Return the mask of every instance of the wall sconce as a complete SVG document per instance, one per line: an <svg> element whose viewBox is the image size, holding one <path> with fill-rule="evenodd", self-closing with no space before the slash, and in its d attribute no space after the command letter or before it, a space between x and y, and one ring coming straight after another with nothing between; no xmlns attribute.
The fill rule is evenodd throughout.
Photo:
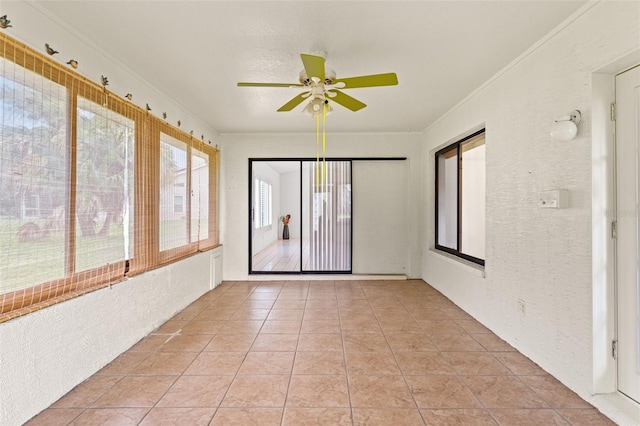
<svg viewBox="0 0 640 426"><path fill-rule="evenodd" d="M560 141L565 141L572 140L576 136L577 132L577 124L579 124L581 120L581 114L579 110L574 110L568 115L562 116L555 120L550 132L553 139Z"/></svg>

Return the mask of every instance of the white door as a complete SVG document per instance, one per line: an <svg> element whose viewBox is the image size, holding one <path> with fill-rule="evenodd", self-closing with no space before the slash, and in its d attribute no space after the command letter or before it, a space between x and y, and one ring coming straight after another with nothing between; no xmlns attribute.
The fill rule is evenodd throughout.
<svg viewBox="0 0 640 426"><path fill-rule="evenodd" d="M640 319L638 314L640 302L640 218L639 211L640 171L640 66L616 76L616 151L617 173L616 178L617 242L616 246L617 266L617 292L618 390L636 401L640 402Z"/></svg>

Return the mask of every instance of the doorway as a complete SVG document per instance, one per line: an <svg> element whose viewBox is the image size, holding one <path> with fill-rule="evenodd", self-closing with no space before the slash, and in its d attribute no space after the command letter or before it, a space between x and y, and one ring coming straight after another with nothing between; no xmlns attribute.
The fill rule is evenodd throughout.
<svg viewBox="0 0 640 426"><path fill-rule="evenodd" d="M637 125L640 121L640 65L616 76L616 229L616 274L617 308L616 313L617 345L617 384L619 392L640 403L640 320L639 316L640 296L639 284L640 280L640 219L639 214L640 168L640 130Z"/></svg>
<svg viewBox="0 0 640 426"><path fill-rule="evenodd" d="M249 159L249 274L351 273L351 261L352 253L351 160L284 159Z"/></svg>

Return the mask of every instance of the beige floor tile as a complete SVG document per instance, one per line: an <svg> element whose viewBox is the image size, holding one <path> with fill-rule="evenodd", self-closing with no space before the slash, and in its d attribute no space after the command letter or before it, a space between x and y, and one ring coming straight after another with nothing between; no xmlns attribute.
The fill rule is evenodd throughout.
<svg viewBox="0 0 640 426"><path fill-rule="evenodd" d="M293 369L293 374L299 375L312 374L310 375L331 374L346 375L343 352L335 351L315 352L298 352L296 355L295 361Z"/></svg>
<svg viewBox="0 0 640 426"><path fill-rule="evenodd" d="M264 334L268 333L283 334L288 334L292 333L295 334L300 332L301 325L302 321L296 320L266 320L260 331L260 332Z"/></svg>
<svg viewBox="0 0 640 426"><path fill-rule="evenodd" d="M190 375L235 375L243 362L246 354L239 352L203 352L197 355L197 356L183 374Z"/></svg>
<svg viewBox="0 0 640 426"><path fill-rule="evenodd" d="M269 334L259 333L253 343L250 349L252 351L295 351L298 344L299 334Z"/></svg>
<svg viewBox="0 0 640 426"><path fill-rule="evenodd" d="M340 323L339 319L306 319L302 322L301 333L337 333L341 332Z"/></svg>
<svg viewBox="0 0 640 426"><path fill-rule="evenodd" d="M445 357L460 375L489 375L493 376L502 375L509 375L513 373L507 368L490 353L486 352L442 352L441 354Z"/></svg>
<svg viewBox="0 0 640 426"><path fill-rule="evenodd" d="M144 352L139 352L127 351L108 364L96 373L96 375L124 375L129 373L141 362L151 354Z"/></svg>
<svg viewBox="0 0 640 426"><path fill-rule="evenodd" d="M97 408L114 407L153 407L162 397L176 380L178 376L127 376L121 380L110 389L92 405Z"/></svg>
<svg viewBox="0 0 640 426"><path fill-rule="evenodd" d="M149 410L148 408L103 408L101 409L87 409L70 424L73 426L122 426L137 425L143 418Z"/></svg>
<svg viewBox="0 0 640 426"><path fill-rule="evenodd" d="M263 324L263 321L257 320L229 320L218 332L218 334L257 334L260 330Z"/></svg>
<svg viewBox="0 0 640 426"><path fill-rule="evenodd" d="M424 375L420 376L407 376L406 379L411 393L417 404L421 408L483 408L480 403L460 377L452 375Z"/></svg>
<svg viewBox="0 0 640 426"><path fill-rule="evenodd" d="M548 408L548 405L526 385L515 376L464 376L464 380L485 407L490 408Z"/></svg>
<svg viewBox="0 0 640 426"><path fill-rule="evenodd" d="M350 407L346 377L338 375L292 375L286 402L286 407L311 408L334 407Z"/></svg>
<svg viewBox="0 0 640 426"><path fill-rule="evenodd" d="M440 309L412 309L408 310L416 321L435 320L450 320Z"/></svg>
<svg viewBox="0 0 640 426"><path fill-rule="evenodd" d="M548 373L526 357L518 352L492 352L492 355L506 366L514 375L547 375Z"/></svg>
<svg viewBox="0 0 640 426"><path fill-rule="evenodd" d="M345 351L350 352L389 352L390 348L386 338L383 334L365 334L347 333L343 336Z"/></svg>
<svg viewBox="0 0 640 426"><path fill-rule="evenodd" d="M212 308L204 310L196 316L193 320L204 321L226 321L230 319L234 314L238 308L224 308L212 307ZM221 303L222 307L225 305Z"/></svg>
<svg viewBox="0 0 640 426"><path fill-rule="evenodd" d="M613 426L616 424L594 408L589 408L585 409L557 409L556 411L573 425L580 426Z"/></svg>
<svg viewBox="0 0 640 426"><path fill-rule="evenodd" d="M497 424L490 414L486 410L480 409L439 409L429 410L423 409L421 412L428 425L441 426L496 426Z"/></svg>
<svg viewBox="0 0 640 426"><path fill-rule="evenodd" d="M205 425L394 425L541 425L610 426L612 422L433 288L418 280L396 281L242 281L226 282L210 291L28 423L32 425L82 424Z"/></svg>
<svg viewBox="0 0 640 426"><path fill-rule="evenodd" d="M190 334L188 335L178 335L172 338L163 345L160 349L161 352L201 352L207 345L213 337L212 335L202 334Z"/></svg>
<svg viewBox="0 0 640 426"><path fill-rule="evenodd" d="M302 320L305 311L302 309L274 309L270 311L267 320L294 320L298 321Z"/></svg>
<svg viewBox="0 0 640 426"><path fill-rule="evenodd" d="M128 352L154 352L160 348L168 339L170 336L164 334L160 335L152 334L142 339L132 347L130 348Z"/></svg>
<svg viewBox="0 0 640 426"><path fill-rule="evenodd" d="M455 320L456 325L457 324L467 332L471 334L492 334L491 330L487 328L475 319L470 319L466 320Z"/></svg>
<svg viewBox="0 0 640 426"><path fill-rule="evenodd" d="M507 352L516 351L513 347L492 333L482 333L478 334L472 334L472 337L484 347L487 351L496 352Z"/></svg>
<svg viewBox="0 0 640 426"><path fill-rule="evenodd" d="M352 407L387 408L415 408L416 405L407 385L402 376L383 376L364 375L360 376L354 376L349 378L349 387Z"/></svg>
<svg viewBox="0 0 640 426"><path fill-rule="evenodd" d="M378 321L374 311L369 305L365 307L357 308L341 308L339 312L340 318L342 320L353 320Z"/></svg>
<svg viewBox="0 0 640 426"><path fill-rule="evenodd" d="M53 404L51 408L84 408L89 407L101 396L123 378L121 376L97 375L91 377L79 385Z"/></svg>
<svg viewBox="0 0 640 426"><path fill-rule="evenodd" d="M155 407L148 413L140 424L140 426L177 425L202 426L208 426L216 410L215 408L161 408Z"/></svg>
<svg viewBox="0 0 640 426"><path fill-rule="evenodd" d="M432 333L430 336L437 348L441 351L484 351L487 350L470 335L466 333L454 334L456 333ZM477 336L489 336L485 334L481 334Z"/></svg>
<svg viewBox="0 0 640 426"><path fill-rule="evenodd" d="M290 375L292 370L295 352L249 352L246 356L238 372L239 375L269 375L273 374L278 375Z"/></svg>
<svg viewBox="0 0 640 426"><path fill-rule="evenodd" d="M219 408L214 417L211 426L279 426L281 423L283 408Z"/></svg>
<svg viewBox="0 0 640 426"><path fill-rule="evenodd" d="M181 375L185 370L193 361L198 354L194 352L157 352L150 355L146 358L132 370L131 374L140 375Z"/></svg>
<svg viewBox="0 0 640 426"><path fill-rule="evenodd" d="M244 308L240 307L229 320L265 320L269 314L270 310L268 309L259 309L251 307Z"/></svg>
<svg viewBox="0 0 640 426"><path fill-rule="evenodd" d="M341 319L341 327L343 333L382 333L382 330L376 320L360 319Z"/></svg>
<svg viewBox="0 0 640 426"><path fill-rule="evenodd" d="M303 319L307 320L316 319L339 319L339 314L338 309L334 308L328 309L330 308L314 308L310 309L304 309L304 314Z"/></svg>
<svg viewBox="0 0 640 426"><path fill-rule="evenodd" d="M489 411L501 426L538 426L542 425L565 426L571 425L554 410L548 409L490 409Z"/></svg>
<svg viewBox="0 0 640 426"><path fill-rule="evenodd" d="M449 361L438 352L396 352L395 355L398 363L404 375L428 375L435 374L452 375L457 373L451 365Z"/></svg>
<svg viewBox="0 0 640 426"><path fill-rule="evenodd" d="M256 334L248 334L225 334L215 335L209 343L202 351L223 352L248 352L257 336Z"/></svg>
<svg viewBox="0 0 640 426"><path fill-rule="evenodd" d="M352 426L351 410L348 408L294 408L286 407L284 413L283 426Z"/></svg>
<svg viewBox="0 0 640 426"><path fill-rule="evenodd" d="M233 379L233 376L181 376L171 387L157 404L157 407L217 407L221 402ZM209 419L213 416L213 412Z"/></svg>
<svg viewBox="0 0 640 426"><path fill-rule="evenodd" d="M361 375L400 375L401 373L397 363L391 352L346 352L347 370L350 376Z"/></svg>
<svg viewBox="0 0 640 426"><path fill-rule="evenodd" d="M273 305L272 309L278 310L283 309L304 309L306 305L306 299L278 299Z"/></svg>
<svg viewBox="0 0 640 426"><path fill-rule="evenodd" d="M181 329L181 334L185 335L190 334L216 334L227 322L223 320L214 320L204 321L192 320Z"/></svg>
<svg viewBox="0 0 640 426"><path fill-rule="evenodd" d="M328 334L300 334L298 342L297 351L343 351L342 335L337 333L330 333Z"/></svg>
<svg viewBox="0 0 640 426"><path fill-rule="evenodd" d="M520 376L520 380L526 384L550 406L554 408L590 408L591 406L576 394L550 375L544 376Z"/></svg>
<svg viewBox="0 0 640 426"><path fill-rule="evenodd" d="M337 295L338 301L338 306L340 310L349 309L371 309L371 305L369 303L368 299L366 299L366 294L365 296L363 292L363 298L348 298L340 297L340 295Z"/></svg>
<svg viewBox="0 0 640 426"><path fill-rule="evenodd" d="M77 408L50 408L43 411L25 424L25 426L66 426L71 422L79 415L83 412L83 409Z"/></svg>
<svg viewBox="0 0 640 426"><path fill-rule="evenodd" d="M452 320L440 320L431 319L427 320L417 320L418 323L422 328L429 336L433 336L435 334L440 334L453 333L460 334L467 333L461 327Z"/></svg>
<svg viewBox="0 0 640 426"><path fill-rule="evenodd" d="M179 331L186 325L191 321L186 320L182 320L172 319L166 322L153 332L153 334L173 334Z"/></svg>
<svg viewBox="0 0 640 426"><path fill-rule="evenodd" d="M221 407L283 407L287 393L290 377L287 375L249 375L245 376L237 376L232 383L226 395L221 404Z"/></svg>
<svg viewBox="0 0 640 426"><path fill-rule="evenodd" d="M411 333L407 334L401 333L387 334L385 337L393 352L413 352L436 351L438 350L426 333L422 332L423 333Z"/></svg>
<svg viewBox="0 0 640 426"><path fill-rule="evenodd" d="M415 409L371 408L353 408L354 421L354 425L359 426L387 426L391 425L398 426L410 426L423 425L424 423L419 411Z"/></svg>

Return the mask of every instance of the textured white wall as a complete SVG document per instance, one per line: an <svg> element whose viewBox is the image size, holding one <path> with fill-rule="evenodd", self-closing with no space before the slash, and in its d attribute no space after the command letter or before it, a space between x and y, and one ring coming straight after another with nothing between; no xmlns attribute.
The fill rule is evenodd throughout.
<svg viewBox="0 0 640 426"><path fill-rule="evenodd" d="M0 425L8 426L20 425L47 407L90 376L210 289L213 285L215 271L212 265L221 248L190 257L180 262L139 275L121 283L52 306L13 320L0 324Z"/></svg>
<svg viewBox="0 0 640 426"><path fill-rule="evenodd" d="M424 133L425 150L427 231L424 239L423 278L583 397L589 398L592 392L592 259L591 185L592 173L591 142L591 80L593 72L638 48L640 41L640 2L602 2L589 5L550 36L452 110ZM482 123L486 123L486 218L486 278L473 269L427 249L434 244L433 214L434 150ZM568 142L556 142L548 134L553 119L574 109L581 109L583 121L576 139ZM570 207L565 209L539 209L536 204L539 191L561 188L570 190ZM526 301L526 315L518 312L518 298Z"/></svg>
<svg viewBox="0 0 640 426"><path fill-rule="evenodd" d="M222 195L221 208L221 240L225 247L224 266L224 280L237 280L246 279L248 275L247 264L248 218L247 214L248 184L248 158L271 158L275 157L290 158L316 158L315 134L222 134L221 191ZM420 135L416 134L337 134L327 133L327 157L407 157L407 182L408 204L404 214L408 229L417 230L410 233L406 269L408 277L419 277L421 272L421 254L419 232L423 223L422 208L422 165ZM385 247L370 247L371 250L385 251ZM309 126L313 126L312 119Z"/></svg>

